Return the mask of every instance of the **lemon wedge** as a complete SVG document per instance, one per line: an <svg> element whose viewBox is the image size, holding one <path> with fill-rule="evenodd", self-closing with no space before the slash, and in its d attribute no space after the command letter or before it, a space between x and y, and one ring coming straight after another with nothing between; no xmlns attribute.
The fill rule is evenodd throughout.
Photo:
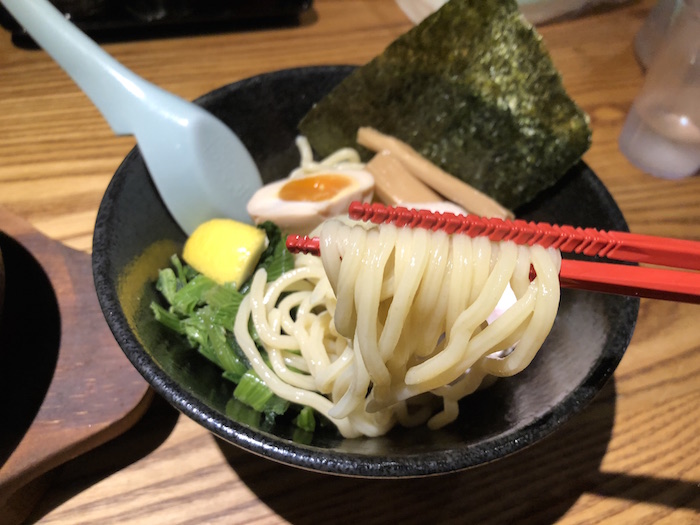
<svg viewBox="0 0 700 525"><path fill-rule="evenodd" d="M236 289L251 275L261 255L268 243L266 235L262 229L230 219L213 219L199 225L184 244L183 259L196 270L220 284L229 283L235 283Z"/></svg>

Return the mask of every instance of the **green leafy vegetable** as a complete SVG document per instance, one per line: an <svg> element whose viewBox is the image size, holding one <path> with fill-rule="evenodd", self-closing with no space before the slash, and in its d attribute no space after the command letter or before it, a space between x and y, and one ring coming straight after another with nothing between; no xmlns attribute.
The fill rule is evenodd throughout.
<svg viewBox="0 0 700 525"><path fill-rule="evenodd" d="M177 291L178 285L182 285L184 281L176 276L176 275L172 268L166 268L159 271L159 276L156 284L156 288L165 298L171 305L174 301L174 298Z"/></svg>
<svg viewBox="0 0 700 525"><path fill-rule="evenodd" d="M190 345L207 359L222 369L222 377L236 384L232 398L226 408L227 413L238 414L237 420L259 426L261 421L266 425L272 425L276 417L285 415L291 406L289 402L275 395L255 373L233 334L235 319L240 305L249 288L248 281L238 291L233 283L220 285L182 262L177 255L173 255L170 268L161 269L155 286L168 304L167 308L154 301L150 306L156 320L171 330L186 337ZM260 226L268 236L269 246L261 256L257 268L266 268L269 282L294 267L294 258L286 248L284 239L278 227L269 221ZM306 435L313 426L313 410L295 406L295 411L301 416L294 419L301 428L304 440L310 437ZM265 352L251 323L249 328L254 341L266 357Z"/></svg>
<svg viewBox="0 0 700 525"><path fill-rule="evenodd" d="M304 407L300 412L296 418L295 421L299 428L308 432L313 432L315 429L316 423L314 415L314 411L309 407Z"/></svg>
<svg viewBox="0 0 700 525"><path fill-rule="evenodd" d="M156 303L150 305L156 319L157 320L170 329L181 334L185 334L185 329L182 324L181 320L178 316Z"/></svg>
<svg viewBox="0 0 700 525"><path fill-rule="evenodd" d="M226 283L226 284L213 288L207 293L206 302L216 308L234 307L237 309L241 302L244 295L238 291L233 283Z"/></svg>
<svg viewBox="0 0 700 525"><path fill-rule="evenodd" d="M227 403L225 409L226 415L230 418L255 428L260 427L261 413L251 408L232 397Z"/></svg>
<svg viewBox="0 0 700 525"><path fill-rule="evenodd" d="M250 365L247 359L243 356L239 356L232 346L225 330L222 326L212 323L209 327L208 334L213 352L219 364L230 377L241 377L249 370Z"/></svg>
<svg viewBox="0 0 700 525"><path fill-rule="evenodd" d="M421 24L397 39L378 57L352 73L304 117L299 127L319 155L324 156L341 147L354 146L358 127L369 126L403 140L434 163L510 208L517 207L557 181L578 160L591 144L588 118L567 95L557 72L538 34L520 15L516 0L451 0ZM360 148L367 158L369 152Z"/></svg>
<svg viewBox="0 0 700 525"><path fill-rule="evenodd" d="M216 282L206 276L199 274L178 289L172 298L171 306L175 312L187 315L193 313L195 308L205 303L205 294L217 286Z"/></svg>
<svg viewBox="0 0 700 525"><path fill-rule="evenodd" d="M252 369L247 371L241 378L234 392L234 397L243 403L249 406L257 411L262 412L265 407L274 394Z"/></svg>
<svg viewBox="0 0 700 525"><path fill-rule="evenodd" d="M268 274L267 278L268 282L276 280L284 273L294 268L294 259L292 254L287 250L285 240L282 236L281 231L274 223L267 221L258 226L265 230L269 240L269 246L262 255L259 267L265 268Z"/></svg>

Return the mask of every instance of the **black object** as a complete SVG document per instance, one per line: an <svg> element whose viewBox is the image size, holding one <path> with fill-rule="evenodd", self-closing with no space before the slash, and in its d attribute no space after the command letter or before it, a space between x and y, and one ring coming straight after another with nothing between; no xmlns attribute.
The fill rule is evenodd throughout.
<svg viewBox="0 0 700 525"><path fill-rule="evenodd" d="M176 36L294 25L299 24L299 16L311 7L313 0L88 0L50 0L53 4L84 32L98 42L124 41L158 37ZM12 33L13 42L18 46L28 48L37 46L31 38L5 9L0 5L0 24Z"/></svg>
<svg viewBox="0 0 700 525"><path fill-rule="evenodd" d="M280 423L268 428L251 423L230 409L231 384L222 378L219 370L154 320L148 305L157 297L152 281L158 269L167 266L170 253L181 248L186 236L170 216L154 188L137 148L133 150L119 167L106 192L98 213L93 244L93 269L98 297L109 325L127 357L157 391L177 408L218 436L245 449L281 462L321 472L364 477L412 477L445 473L484 464L520 450L549 435L584 408L612 375L630 341L638 313L639 299L563 289L561 305L555 326L535 360L524 372L463 400L458 421L438 431L397 428L384 437L367 439L342 439L333 428L318 428L310 444L296 442L293 424ZM287 175L300 161L294 142L299 121L309 108L352 70L347 66L297 68L266 74L225 86L197 100L235 130L255 159L266 182ZM524 218L611 230L628 230L622 214L603 184L584 163L579 163L557 184L517 214Z"/></svg>
<svg viewBox="0 0 700 525"><path fill-rule="evenodd" d="M507 209L513 209L529 201L542 190L555 184L566 171L577 162L590 146L591 132L586 115L567 94L560 76L536 31L522 18L515 0L455 0L446 4L424 22L398 37L380 54L352 74L309 112L300 124L300 129L321 158L347 145L358 147L355 140L358 128L366 126L400 139L440 168L494 199ZM361 157L368 161L374 153L359 147Z"/></svg>
<svg viewBox="0 0 700 525"><path fill-rule="evenodd" d="M4 422L0 435L0 467L6 462L26 433L42 404L52 379L58 358L61 329L61 320L55 291L47 274L35 257L19 242L3 231L0 224L0 246L7 278L4 299L4 310L0 312L0 397L12 401L0 404L0 419Z"/></svg>

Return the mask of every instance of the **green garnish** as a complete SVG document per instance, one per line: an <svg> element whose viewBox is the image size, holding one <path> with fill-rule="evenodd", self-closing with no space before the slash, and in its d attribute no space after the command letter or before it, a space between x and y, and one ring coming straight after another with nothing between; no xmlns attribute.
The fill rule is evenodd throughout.
<svg viewBox="0 0 700 525"><path fill-rule="evenodd" d="M265 407L274 394L265 384L259 376L252 370L248 370L241 378L234 392L234 397L243 403L249 406L259 412L262 412Z"/></svg>
<svg viewBox="0 0 700 525"><path fill-rule="evenodd" d="M276 280L284 273L294 268L294 257L286 248L285 240L282 236L281 231L274 223L267 221L258 226L265 230L268 237L269 243L268 247L261 257L261 261L259 267L265 268L267 272L267 281L270 282Z"/></svg>
<svg viewBox="0 0 700 525"><path fill-rule="evenodd" d="M222 377L236 384L231 401L227 406L227 413L239 414L244 421L255 422L254 426L258 426L262 420L265 425L271 425L278 416L284 416L293 405L297 416L292 418L305 434L313 430L314 420L313 410L307 407L298 407L275 395L256 374L235 339L233 329L237 312L250 283L244 283L238 291L233 283L221 285L198 273L191 267L182 263L176 254L170 260L172 268L161 269L155 286L167 304L167 308L154 301L150 306L156 320L169 329L186 337L191 347L222 370ZM284 239L278 227L269 221L260 226L268 236L269 246L261 256L256 269L265 268L268 273L268 282L273 280L294 267L294 257L286 248ZM266 354L251 323L250 332L264 357Z"/></svg>
<svg viewBox="0 0 700 525"><path fill-rule="evenodd" d="M304 407L300 412L296 418L295 421L299 428L308 432L313 432L315 429L316 423L314 415L314 411L309 407Z"/></svg>

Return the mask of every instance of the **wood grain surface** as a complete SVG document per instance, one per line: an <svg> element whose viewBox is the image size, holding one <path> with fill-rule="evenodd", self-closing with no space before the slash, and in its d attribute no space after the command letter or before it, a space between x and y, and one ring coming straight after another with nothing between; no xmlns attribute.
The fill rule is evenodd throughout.
<svg viewBox="0 0 700 525"><path fill-rule="evenodd" d="M8 522L17 523L32 509L26 505L26 487L54 468L111 440L131 427L145 412L153 394L147 383L134 368L116 343L99 307L93 283L90 256L43 236L26 221L0 208L0 241L8 274L7 309L0 323L0 343L2 362L7 368L2 371L3 392L21 412L3 409L2 414L9 419L3 423L2 460L0 467L0 516Z"/></svg>
<svg viewBox="0 0 700 525"><path fill-rule="evenodd" d="M588 409L548 439L512 457L472 471L432 479L393 481L343 479L284 467L224 444L161 402L155 402L138 425L122 437L63 467L29 521L55 524L334 523L429 523L700 524L700 306L643 300L634 340L612 379ZM0 203L48 236L78 250L89 251L96 209L109 178L134 143L132 138L116 138L86 98L43 52L14 49L6 35L0 41ZM645 0L627 2L539 28L571 95L591 115L593 145L584 158L609 188L634 232L700 240L700 176L674 182L656 179L633 168L618 150L617 139L626 114L645 77L633 54L633 39L654 2ZM297 27L109 44L104 47L130 69L189 100L226 83L266 71L310 64L362 64L411 26L393 0L318 0Z"/></svg>

